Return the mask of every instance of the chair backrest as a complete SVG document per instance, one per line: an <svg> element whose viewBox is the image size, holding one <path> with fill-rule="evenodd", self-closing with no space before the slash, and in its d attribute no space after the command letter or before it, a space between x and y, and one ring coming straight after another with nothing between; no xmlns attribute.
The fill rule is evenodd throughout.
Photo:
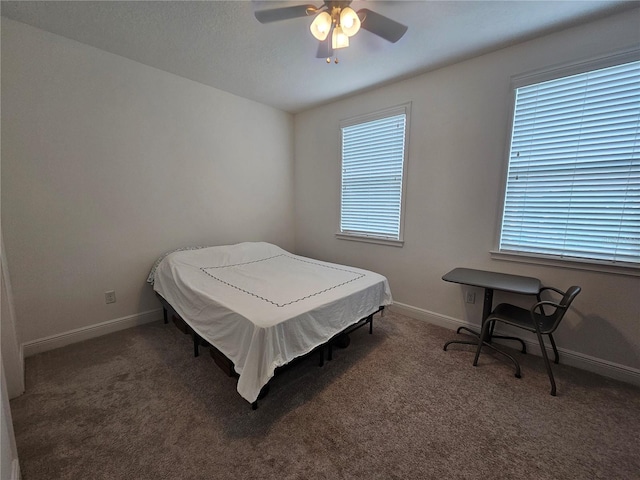
<svg viewBox="0 0 640 480"><path fill-rule="evenodd" d="M548 330L552 332L556 329L563 317L566 312L575 298L581 291L581 287L577 286L571 286L565 293L559 304L560 305L550 317L553 317L553 321L551 326Z"/></svg>

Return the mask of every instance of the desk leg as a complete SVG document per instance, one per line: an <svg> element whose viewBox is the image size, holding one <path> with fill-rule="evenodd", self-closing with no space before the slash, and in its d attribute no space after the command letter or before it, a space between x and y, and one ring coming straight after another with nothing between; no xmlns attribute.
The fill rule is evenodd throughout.
<svg viewBox="0 0 640 480"><path fill-rule="evenodd" d="M490 344L493 338L497 338L511 340L519 342L521 345L521 352L526 354L526 346L523 340L517 337L510 336L506 336L494 335L494 331L495 323L487 331L483 340L485 343ZM493 289L485 289L485 295L483 307L483 316L482 324L484 327L484 323L490 314L492 310L493 298Z"/></svg>
<svg viewBox="0 0 640 480"><path fill-rule="evenodd" d="M486 319L489 315L491 313L493 300L493 289L489 288L485 288L484 297L482 320L481 327L483 326ZM477 345L478 341L472 341L454 340L446 343L443 348L446 352L448 346L451 344L456 344ZM481 334L467 327L459 327L456 332L458 334L463 330L467 331L472 334L478 337ZM488 332L485 341L490 342L492 332Z"/></svg>
<svg viewBox="0 0 640 480"><path fill-rule="evenodd" d="M461 330L465 330L478 337L484 332L483 344L484 344L501 353L509 357L516 365L516 375L519 379L519 366L513 357L495 348L491 343L493 338L505 339L519 342L521 345L521 352L526 354L526 346L523 340L517 337L507 336L493 335L493 330L495 323L489 328L485 329L483 328L486 321L492 310L494 289L489 288L485 288L483 307L481 329L481 334L469 328L465 327L459 327L455 332L459 334ZM445 343L443 348L446 352L448 346L451 344L457 344L478 345L477 341L452 340ZM474 365L477 363L477 358L479 353L479 349L478 352Z"/></svg>
<svg viewBox="0 0 640 480"><path fill-rule="evenodd" d="M485 288L484 301L483 305L482 322L481 327L483 326L486 320L490 314L492 310L493 298L493 293L494 293L493 289ZM493 327L486 335L486 336L483 340L490 343L493 332Z"/></svg>

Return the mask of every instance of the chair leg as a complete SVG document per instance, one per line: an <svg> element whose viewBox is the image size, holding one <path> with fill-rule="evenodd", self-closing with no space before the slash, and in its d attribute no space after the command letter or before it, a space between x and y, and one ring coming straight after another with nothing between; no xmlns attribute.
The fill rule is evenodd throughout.
<svg viewBox="0 0 640 480"><path fill-rule="evenodd" d="M550 381L551 385L551 389L550 393L552 396L556 396L556 386L553 374L551 367L542 335L539 331L536 331L538 338L542 354L545 364Z"/></svg>
<svg viewBox="0 0 640 480"><path fill-rule="evenodd" d="M559 364L559 354L553 337L551 333L548 335L550 339L551 343L554 353L554 362L555 364Z"/></svg>

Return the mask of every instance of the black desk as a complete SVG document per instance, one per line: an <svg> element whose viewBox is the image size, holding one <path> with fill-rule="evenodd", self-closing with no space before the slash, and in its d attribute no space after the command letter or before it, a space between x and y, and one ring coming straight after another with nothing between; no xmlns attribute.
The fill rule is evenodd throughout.
<svg viewBox="0 0 640 480"><path fill-rule="evenodd" d="M455 268L442 277L444 281L462 284L484 288L484 298L482 318L482 324L492 311L493 297L494 290L498 290L515 293L529 295L536 295L539 293L541 286L540 280L536 278L479 270L464 268ZM489 338L484 340L490 342L492 338L501 338L519 341L525 354L526 347L523 341L517 337L497 336L492 336L492 332L489 332ZM445 352L449 345L454 343L461 344L477 345L478 341L451 340L444 345ZM458 327L457 332L458 334L461 330L465 330L479 337L478 333L466 327Z"/></svg>

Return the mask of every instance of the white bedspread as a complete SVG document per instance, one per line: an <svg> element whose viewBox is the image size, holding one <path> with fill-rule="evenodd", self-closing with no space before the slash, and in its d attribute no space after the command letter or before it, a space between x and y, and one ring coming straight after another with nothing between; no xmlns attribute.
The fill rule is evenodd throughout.
<svg viewBox="0 0 640 480"><path fill-rule="evenodd" d="M378 310L380 306L393 303L387 279L381 275L369 271L315 260L291 254L276 246L266 243L242 243L236 245L213 247L170 253L158 264L153 273L154 288L199 335L217 348L233 362L239 377L237 389L241 396L250 402L255 401L261 389L273 375L275 369L312 350L352 324Z"/></svg>

